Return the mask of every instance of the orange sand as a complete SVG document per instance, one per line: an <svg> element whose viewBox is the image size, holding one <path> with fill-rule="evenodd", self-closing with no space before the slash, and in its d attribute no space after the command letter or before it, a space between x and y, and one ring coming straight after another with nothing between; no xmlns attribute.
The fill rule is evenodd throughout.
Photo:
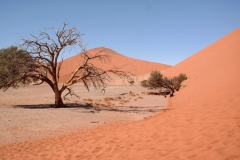
<svg viewBox="0 0 240 160"><path fill-rule="evenodd" d="M0 147L0 154L2 159L164 159L168 160L175 159L200 159L221 160L240 159L240 44L240 29L238 29L175 66L164 71L164 75L174 75L180 72L184 72L190 77L185 83L186 87L179 91L169 102L169 110L164 111L153 117L141 121L123 124L113 124L69 134L64 136L9 145Z"/></svg>
<svg viewBox="0 0 240 160"><path fill-rule="evenodd" d="M99 66L104 70L111 69L114 67L119 67L121 71L122 70L125 71L130 72L136 75L140 75L145 74L150 72L154 69L160 70L169 68L170 66L165 64L149 62L148 61L140 60L124 56L110 49L102 47L98 48L92 49L88 51L87 50L88 54L93 55L99 52L101 52L101 54L106 54L111 56L111 64L109 63L105 63L105 64L98 61L93 61L94 65ZM63 82L68 80L71 74L71 72L75 71L76 68L80 66L78 65L83 63L80 62L84 61L80 55L77 55L72 57L65 60L64 60L60 74L60 81Z"/></svg>

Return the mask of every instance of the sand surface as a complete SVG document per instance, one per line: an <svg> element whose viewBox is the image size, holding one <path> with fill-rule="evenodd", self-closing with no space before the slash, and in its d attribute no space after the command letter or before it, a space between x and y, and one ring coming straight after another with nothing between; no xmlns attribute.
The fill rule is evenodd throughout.
<svg viewBox="0 0 240 160"><path fill-rule="evenodd" d="M164 75L174 75L180 72L186 73L190 78L184 83L184 87L172 98L169 101L167 110L163 111L152 117L133 122L107 124L90 129L77 131L76 132L41 140L36 140L7 145L0 147L0 154L2 159L105 159L164 159L168 160L175 159L192 159L200 160L204 159L211 160L235 160L240 159L240 73L240 29L238 29L224 37L175 66L164 71Z"/></svg>
<svg viewBox="0 0 240 160"><path fill-rule="evenodd" d="M83 86L78 85L71 87L80 98L72 97L67 97L70 99L64 102L69 106L65 108L54 108L52 104L54 97L53 93L48 85L42 85L40 86L28 86L24 88L14 89L10 89L5 92L0 92L0 115L1 113L0 122L0 145L10 143L21 142L29 140L50 137L83 129L91 128L109 123L121 123L140 120L153 115L165 108L167 100L162 96L147 95L142 93L145 89L139 86L113 86L106 88L105 94L101 93L101 90L94 90L92 87L89 93ZM128 93L134 90L134 92Z"/></svg>

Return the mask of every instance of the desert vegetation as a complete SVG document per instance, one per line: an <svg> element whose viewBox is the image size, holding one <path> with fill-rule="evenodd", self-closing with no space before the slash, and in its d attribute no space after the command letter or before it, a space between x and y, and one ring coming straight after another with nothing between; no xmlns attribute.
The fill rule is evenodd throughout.
<svg viewBox="0 0 240 160"><path fill-rule="evenodd" d="M143 99L143 97L139 96L139 94L132 91L127 92L129 93L124 93L117 96L110 97L106 97L99 99L94 99L94 100L90 98L83 98L82 101L87 103L93 107L94 108L96 108L113 107L120 104L121 105L123 105L131 101L137 101L139 99ZM131 97L136 97L136 98L131 100ZM80 102L79 100L78 102Z"/></svg>
<svg viewBox="0 0 240 160"><path fill-rule="evenodd" d="M31 82L36 82L37 79L33 76L29 75L29 73L34 73L36 69L37 71L39 66L39 65L35 63L34 59L28 54L23 50L15 46L10 46L12 47L5 48L0 50L0 89L3 89L5 92L9 87L18 88L19 84L24 85L25 85Z"/></svg>
<svg viewBox="0 0 240 160"><path fill-rule="evenodd" d="M111 63L111 57L101 51L94 55L90 55L85 47L82 43L82 34L78 32L76 27L71 28L67 28L67 24L64 23L62 29L49 28L44 31L40 31L39 36L31 35L32 39L23 39L19 49L16 47L10 47L6 49L2 49L0 54L1 58L0 65L1 74L0 83L0 89L4 89L5 91L10 87L17 87L22 84L25 85L30 83L34 83L34 85L39 85L45 83L50 86L55 95L55 100L54 107L60 107L64 106L62 98L62 94L66 89L67 93L63 97L66 100L68 95L69 95L78 97L69 86L82 82L88 91L91 84L95 88L105 88L112 80L110 74L129 81L132 79L133 74L129 72L121 71L120 68L115 67L105 70L94 65L93 61L99 61L102 63ZM65 61L60 59L63 55L65 53L75 46L79 46L82 50L80 54L83 60L71 75L70 78L59 87L59 76L62 64Z"/></svg>
<svg viewBox="0 0 240 160"><path fill-rule="evenodd" d="M175 91L179 91L179 90L182 86L182 82L187 79L187 78L186 74L181 73L177 76L175 76L171 78L167 77L163 77L163 75L158 71L152 71L148 80L145 80L141 81L141 86L146 88L147 87L153 88L156 89L164 90L165 93L170 93L171 98L173 96Z"/></svg>
<svg viewBox="0 0 240 160"><path fill-rule="evenodd" d="M130 79L129 82L130 85L133 85L135 83L134 79Z"/></svg>
<svg viewBox="0 0 240 160"><path fill-rule="evenodd" d="M149 88L147 87L151 87L150 86L147 81L148 80L142 80L144 81L140 81L142 82L140 83L142 87Z"/></svg>

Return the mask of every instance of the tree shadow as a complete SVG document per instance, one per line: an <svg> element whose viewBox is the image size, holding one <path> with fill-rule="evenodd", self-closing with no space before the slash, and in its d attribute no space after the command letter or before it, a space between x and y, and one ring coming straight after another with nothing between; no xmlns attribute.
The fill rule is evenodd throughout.
<svg viewBox="0 0 240 160"><path fill-rule="evenodd" d="M157 95L164 96L170 94L170 92L147 92L148 95Z"/></svg>
<svg viewBox="0 0 240 160"><path fill-rule="evenodd" d="M66 104L62 107L55 107L54 104L38 104L22 105L14 105L14 108L18 108L33 109L47 109L52 108L56 109L65 108L75 108L90 109L95 109L90 105L92 104L87 103L83 104L75 103L69 103L67 104Z"/></svg>
<svg viewBox="0 0 240 160"><path fill-rule="evenodd" d="M135 106L112 106L114 107L110 107L94 108L94 109L98 111L110 111L115 112L130 113L147 113L151 112L154 113L159 112L164 109L165 109L165 106L153 106L149 107L147 106L143 107Z"/></svg>
<svg viewBox="0 0 240 160"><path fill-rule="evenodd" d="M146 106L142 107L138 106L117 106L107 107L103 107L97 108L99 107L94 107L89 103L69 103L64 106L65 107L60 107L56 108L53 104L39 104L21 105L14 105L14 108L33 109L59 109L63 108L76 109L84 109L80 111L84 113L98 113L101 111L119 112L124 113L149 113L149 112L153 113L160 112L161 110L165 111L166 110L165 106Z"/></svg>

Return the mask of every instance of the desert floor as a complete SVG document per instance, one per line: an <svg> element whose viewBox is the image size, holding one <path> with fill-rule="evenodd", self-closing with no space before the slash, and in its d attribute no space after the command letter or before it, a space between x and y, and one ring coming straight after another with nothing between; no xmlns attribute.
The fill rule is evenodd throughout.
<svg viewBox="0 0 240 160"><path fill-rule="evenodd" d="M164 109L167 104L167 99L162 96L156 95L150 95L144 94L147 90L139 86L112 86L105 89L105 94L101 93L101 90L94 90L92 87L89 93L84 87L79 85L72 88L80 98L68 96L69 100L63 101L69 106L65 108L55 108L52 106L54 99L54 95L49 86L45 85L33 86L21 87L17 89L10 89L5 92L1 91L0 94L0 145L11 144L11 143L27 141L29 140L46 138L55 136L84 129L91 128L105 124L118 123L122 123L144 119L152 116L163 109Z"/></svg>
<svg viewBox="0 0 240 160"><path fill-rule="evenodd" d="M106 93L103 97L100 90L88 92L80 86L76 86L75 91L79 93L80 99L74 98L70 99L68 108L55 109L51 107L53 99L52 91L44 86L37 86L15 90L10 90L5 93L0 92L0 125L0 143L0 159L35 159L64 159L111 160L115 159L132 160L186 160L240 160L240 154L240 61L240 28L234 31L186 59L173 67L160 71L166 76L171 77L183 73L187 74L188 78L179 92L172 98L142 94L143 88L135 86L114 86L106 89ZM142 81L146 76L139 75ZM93 107L88 107L91 102Z"/></svg>

